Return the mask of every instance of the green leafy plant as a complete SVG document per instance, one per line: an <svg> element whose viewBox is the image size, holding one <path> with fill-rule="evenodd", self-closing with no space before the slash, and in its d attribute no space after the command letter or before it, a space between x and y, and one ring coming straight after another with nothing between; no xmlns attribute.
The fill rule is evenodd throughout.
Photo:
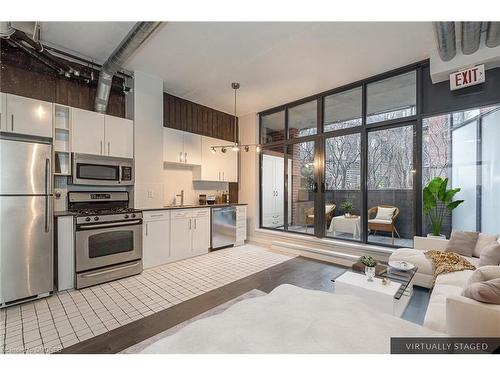
<svg viewBox="0 0 500 375"><path fill-rule="evenodd" d="M423 208L425 215L429 218L433 235L437 236L441 235L441 230L444 217L447 212L450 212L464 202L464 200L453 200L453 197L462 189L458 188L447 190L448 178L443 179L440 177L434 177L423 190Z"/></svg>
<svg viewBox="0 0 500 375"><path fill-rule="evenodd" d="M353 208L353 204L351 202L347 201L346 201L342 203L340 207L345 213L351 213L351 212Z"/></svg>
<svg viewBox="0 0 500 375"><path fill-rule="evenodd" d="M377 263L376 259L373 258L373 257L365 255L363 255L360 259L362 264L363 264L368 267L375 267Z"/></svg>

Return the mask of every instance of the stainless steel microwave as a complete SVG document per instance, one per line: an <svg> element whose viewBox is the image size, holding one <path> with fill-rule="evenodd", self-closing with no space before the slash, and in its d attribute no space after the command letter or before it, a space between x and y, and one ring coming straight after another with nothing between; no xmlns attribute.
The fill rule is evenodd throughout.
<svg viewBox="0 0 500 375"><path fill-rule="evenodd" d="M70 182L76 185L90 185L113 186L125 186L134 184L134 166L133 159L74 153L73 156L73 163L72 176Z"/></svg>

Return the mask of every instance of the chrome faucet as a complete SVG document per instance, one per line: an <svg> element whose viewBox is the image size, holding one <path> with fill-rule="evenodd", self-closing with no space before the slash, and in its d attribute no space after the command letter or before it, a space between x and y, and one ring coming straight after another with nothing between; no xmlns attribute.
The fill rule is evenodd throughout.
<svg viewBox="0 0 500 375"><path fill-rule="evenodd" d="M184 204L184 190L181 190L181 193L176 195L176 199L178 197L180 197L180 206L183 206Z"/></svg>

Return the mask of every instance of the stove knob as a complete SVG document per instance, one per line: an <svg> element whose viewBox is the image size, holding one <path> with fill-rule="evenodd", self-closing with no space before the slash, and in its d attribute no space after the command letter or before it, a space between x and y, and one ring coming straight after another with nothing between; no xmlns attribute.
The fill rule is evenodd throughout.
<svg viewBox="0 0 500 375"><path fill-rule="evenodd" d="M125 219L128 219L129 217L128 213L127 215L126 213L124 216Z"/></svg>
<svg viewBox="0 0 500 375"><path fill-rule="evenodd" d="M88 222L92 220L91 219L90 217L86 217L85 220L86 221Z"/></svg>
<svg viewBox="0 0 500 375"><path fill-rule="evenodd" d="M96 216L95 218L94 216L94 221L98 221L99 219L100 218Z"/></svg>
<svg viewBox="0 0 500 375"><path fill-rule="evenodd" d="M131 217L134 218L136 217L136 214L131 214Z"/></svg>

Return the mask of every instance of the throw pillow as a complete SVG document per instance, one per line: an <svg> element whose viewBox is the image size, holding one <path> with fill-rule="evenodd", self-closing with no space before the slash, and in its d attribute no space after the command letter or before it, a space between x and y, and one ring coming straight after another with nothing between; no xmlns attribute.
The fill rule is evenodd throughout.
<svg viewBox="0 0 500 375"><path fill-rule="evenodd" d="M482 250L479 262L479 267L490 265L496 266L500 265L500 244L496 243L491 244L487 246Z"/></svg>
<svg viewBox="0 0 500 375"><path fill-rule="evenodd" d="M482 266L484 267L477 268L473 273L468 280L466 284L466 286L468 286L474 283L486 281L493 279L500 278L500 266Z"/></svg>
<svg viewBox="0 0 500 375"><path fill-rule="evenodd" d="M473 251L473 256L479 258L481 253L482 249L491 244L495 243L496 245L498 236L484 233L479 233L478 239L475 247Z"/></svg>
<svg viewBox="0 0 500 375"><path fill-rule="evenodd" d="M455 230L451 233L451 237L445 251L450 252L454 252L459 254L465 256L471 257L472 255L478 239L478 232L455 231Z"/></svg>
<svg viewBox="0 0 500 375"><path fill-rule="evenodd" d="M377 213L375 219L381 220L385 220L392 221L392 218L394 213L396 209L395 208L387 207L382 207L378 206L377 209Z"/></svg>
<svg viewBox="0 0 500 375"><path fill-rule="evenodd" d="M474 283L465 288L462 294L465 297L473 299L480 302L491 304L500 304L500 278L496 278L488 281Z"/></svg>

